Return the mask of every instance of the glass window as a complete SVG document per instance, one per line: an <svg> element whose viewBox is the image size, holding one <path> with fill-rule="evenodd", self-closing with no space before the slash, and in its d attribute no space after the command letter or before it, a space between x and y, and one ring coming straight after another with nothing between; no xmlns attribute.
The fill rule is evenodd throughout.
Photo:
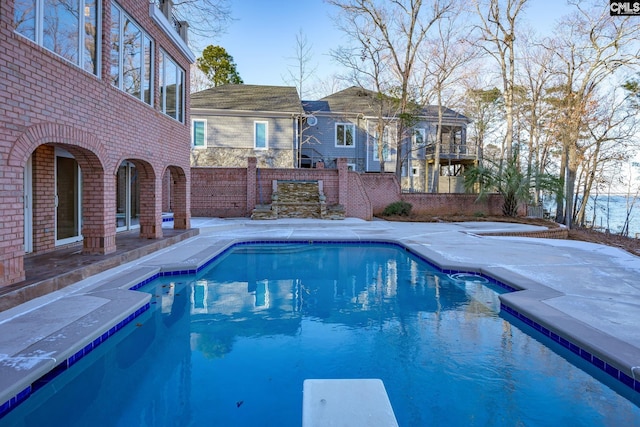
<svg viewBox="0 0 640 427"><path fill-rule="evenodd" d="M414 128L413 139L413 143L414 147L423 147L425 143L426 139L426 130L423 128L416 128L415 130Z"/></svg>
<svg viewBox="0 0 640 427"><path fill-rule="evenodd" d="M193 125L192 128L192 146L198 148L206 148L206 120L195 119L191 121Z"/></svg>
<svg viewBox="0 0 640 427"><path fill-rule="evenodd" d="M152 67L151 63L152 51L152 41L145 35L143 39L144 53L144 69L143 90L144 92L143 97L143 101L151 106L152 102L151 96L152 94L152 88L151 84L152 80L152 73L151 75Z"/></svg>
<svg viewBox="0 0 640 427"><path fill-rule="evenodd" d="M184 87L185 73L183 69L179 67L175 61L161 50L159 63L160 69L160 103L161 111L177 120L182 122L184 119Z"/></svg>
<svg viewBox="0 0 640 427"><path fill-rule="evenodd" d="M255 149L268 149L268 122L260 122L256 121L254 124L254 145Z"/></svg>
<svg viewBox="0 0 640 427"><path fill-rule="evenodd" d="M343 147L350 147L354 146L355 138L355 125L348 123L337 123L336 126L336 134L335 145Z"/></svg>
<svg viewBox="0 0 640 427"><path fill-rule="evenodd" d="M120 31L120 10L112 3L111 10L111 42L110 65L110 78L112 85L119 87L120 83Z"/></svg>
<svg viewBox="0 0 640 427"><path fill-rule="evenodd" d="M133 95L140 100L141 97L141 83L142 73L141 60L142 54L141 50L142 46L142 34L138 27L127 17L124 22L123 35L123 59L122 63L123 85L122 90Z"/></svg>
<svg viewBox="0 0 640 427"><path fill-rule="evenodd" d="M98 60L97 55L98 33L98 19L97 12L98 8L96 0L85 0L83 9L84 13L84 24L83 61L83 67L86 71L98 76Z"/></svg>
<svg viewBox="0 0 640 427"><path fill-rule="evenodd" d="M382 149L384 161L390 161L390 151L389 147L390 133L389 127L385 127L383 131L383 136L382 141L383 145ZM373 158L375 161L379 161L378 146L379 138L376 130L374 135L373 154Z"/></svg>
<svg viewBox="0 0 640 427"><path fill-rule="evenodd" d="M78 4L77 0L69 0L62 2L55 0L44 0L43 37L43 46L70 61L77 64L79 52L78 49L79 27Z"/></svg>
<svg viewBox="0 0 640 427"><path fill-rule="evenodd" d="M97 0L15 0L14 19L15 31L78 66L95 75L99 75L98 68L100 30L98 18L99 7Z"/></svg>
<svg viewBox="0 0 640 427"><path fill-rule="evenodd" d="M152 106L152 67L153 43L149 36L142 31L141 27L123 12L112 2L111 53L111 67L110 76L112 84L123 91Z"/></svg>
<svg viewBox="0 0 640 427"><path fill-rule="evenodd" d="M33 41L36 41L36 10L37 0L15 0L14 7L14 18L15 30L19 33Z"/></svg>

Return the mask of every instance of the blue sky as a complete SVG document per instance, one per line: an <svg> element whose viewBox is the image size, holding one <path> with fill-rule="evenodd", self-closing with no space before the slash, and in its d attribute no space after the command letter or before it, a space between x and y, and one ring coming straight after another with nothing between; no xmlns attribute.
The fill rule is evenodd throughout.
<svg viewBox="0 0 640 427"><path fill-rule="evenodd" d="M319 0L231 0L233 21L229 26L227 32L215 40L206 42L203 46L210 44L217 44L225 48L229 54L233 56L239 73L246 84L277 85L285 85L289 67L295 64L296 35L301 28L309 43L313 46L313 56L310 62L317 67L314 77L323 79L335 72L337 66L330 57L330 50L345 44L342 33L336 29L331 15L336 13L335 8ZM526 10L526 19L540 32L550 31L554 24L569 10L564 0L530 0ZM198 57L201 52L195 52Z"/></svg>

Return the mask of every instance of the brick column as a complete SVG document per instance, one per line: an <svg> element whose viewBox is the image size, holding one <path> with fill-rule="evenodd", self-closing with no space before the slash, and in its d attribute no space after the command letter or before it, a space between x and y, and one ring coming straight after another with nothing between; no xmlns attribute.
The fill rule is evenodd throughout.
<svg viewBox="0 0 640 427"><path fill-rule="evenodd" d="M0 171L0 199L2 203L3 224L0 228L0 287L22 281L26 277L23 263L24 245L23 233L24 229L24 204L21 191L23 176L21 168L3 165Z"/></svg>
<svg viewBox="0 0 640 427"><path fill-rule="evenodd" d="M169 185L171 185L171 190L174 222L174 229L190 229L190 218L191 216L189 183L190 175L187 175L181 170L170 168L170 176Z"/></svg>
<svg viewBox="0 0 640 427"><path fill-rule="evenodd" d="M338 203L346 208L346 206L348 199L348 190L349 186L348 177L348 169L347 162L346 158L338 158L336 160L338 172Z"/></svg>
<svg viewBox="0 0 640 427"><path fill-rule="evenodd" d="M106 175L102 169L92 169L87 171L83 170L83 205L82 210L83 218L82 229L84 254L106 254L114 252L116 248L115 236L116 234L115 213L116 198L115 193L115 178L111 175Z"/></svg>
<svg viewBox="0 0 640 427"><path fill-rule="evenodd" d="M257 159L254 157L250 157L246 159L248 163L247 168L247 182L246 186L247 194L247 211L246 215L249 217L256 206L256 199L257 177Z"/></svg>
<svg viewBox="0 0 640 427"><path fill-rule="evenodd" d="M162 178L150 173L148 175L140 173L139 176L141 193L140 196L140 238L156 239L162 237Z"/></svg>
<svg viewBox="0 0 640 427"><path fill-rule="evenodd" d="M33 194L32 205L33 252L45 252L55 249L55 230L56 226L55 219L56 212L55 201L56 188L55 167L55 152L53 146L41 145L33 152L32 163L32 190Z"/></svg>

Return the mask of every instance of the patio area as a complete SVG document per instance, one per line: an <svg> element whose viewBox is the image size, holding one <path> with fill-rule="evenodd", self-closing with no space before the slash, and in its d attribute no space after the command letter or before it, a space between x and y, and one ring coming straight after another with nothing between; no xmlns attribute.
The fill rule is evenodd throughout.
<svg viewBox="0 0 640 427"><path fill-rule="evenodd" d="M163 228L163 237L159 239L144 239L139 237L139 230L134 230L118 233L116 237L117 251L106 255L81 255L81 243L42 254L25 256L24 263L26 274L26 280L6 287L0 287L0 312L6 310L33 299L64 288L69 285L104 271L137 259L194 236L198 234L198 229L180 230L169 228Z"/></svg>

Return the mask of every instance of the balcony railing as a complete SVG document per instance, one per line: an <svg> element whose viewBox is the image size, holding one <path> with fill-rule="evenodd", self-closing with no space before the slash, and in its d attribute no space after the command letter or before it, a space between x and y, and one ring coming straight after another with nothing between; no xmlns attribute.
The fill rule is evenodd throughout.
<svg viewBox="0 0 640 427"><path fill-rule="evenodd" d="M479 149L477 145L473 144L442 143L440 146L440 150L439 154L441 158L454 159L474 159L480 157ZM425 155L428 157L434 157L436 153L436 146L433 144L425 147Z"/></svg>

